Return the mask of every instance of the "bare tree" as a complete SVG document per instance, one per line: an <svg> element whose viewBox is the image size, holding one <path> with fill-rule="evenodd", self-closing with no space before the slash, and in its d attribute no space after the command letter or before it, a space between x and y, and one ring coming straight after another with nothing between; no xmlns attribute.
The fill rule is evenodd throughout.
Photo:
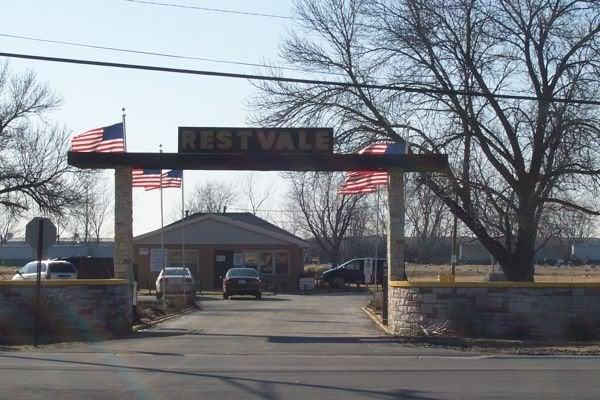
<svg viewBox="0 0 600 400"><path fill-rule="evenodd" d="M12 75L6 63L0 69L0 204L6 207L25 211L34 206L41 210L61 214L65 208L80 201L80 194L70 184L70 175L74 170L66 164L66 155L68 147L68 132L59 126L49 123L45 115L60 105L60 99L46 86L38 82L35 74L30 71L20 75Z"/></svg>
<svg viewBox="0 0 600 400"><path fill-rule="evenodd" d="M446 177L422 174L421 179L476 236L501 266L508 279L515 281L532 281L534 277L534 258L539 227L546 210L553 205L598 215L600 208L596 202L592 208L572 200L582 188L597 195L600 185L600 120L598 107L584 101L598 99L600 76L600 2L590 0L524 1L520 0L305 0L296 2L296 14L302 25L283 43L282 56L293 66L316 72L342 75L355 86L307 85L268 82L259 84L260 93L252 101L259 113L258 121L267 125L330 125L335 127L337 147L350 149L378 140L409 141L412 153L448 153L452 168ZM387 84L391 91L359 85L372 83Z"/></svg>
<svg viewBox="0 0 600 400"><path fill-rule="evenodd" d="M77 187L79 187L83 195L83 201L81 206L71 209L72 226L73 232L81 232L81 239L86 243L92 241L99 242L106 229L106 223L108 220L111 212L112 200L111 192L108 188L106 177L102 171L86 171L78 174L77 178Z"/></svg>
<svg viewBox="0 0 600 400"><path fill-rule="evenodd" d="M221 213L227 208L231 208L236 202L237 192L231 184L213 181L209 181L203 184L197 184L193 189L191 195L187 201L186 199L186 210L193 213L195 212L212 213Z"/></svg>
<svg viewBox="0 0 600 400"><path fill-rule="evenodd" d="M264 210L263 207L265 204L272 196L274 187L273 181L262 190L257 188L258 184L257 176L253 173L249 173L244 176L239 185L239 189L246 198L250 207L251 211L254 215L260 215L262 218L269 219L269 212Z"/></svg>
<svg viewBox="0 0 600 400"><path fill-rule="evenodd" d="M0 206L0 245L6 244L8 240L15 236L15 231L23 215L18 208L4 207Z"/></svg>
<svg viewBox="0 0 600 400"><path fill-rule="evenodd" d="M410 238L412 247L416 250L416 259L422 263L428 263L432 261L434 257L434 247L439 243L440 239L450 236L452 228L452 216L446 204L439 198L426 186L414 176L407 180L406 189L406 208L407 236Z"/></svg>
<svg viewBox="0 0 600 400"><path fill-rule="evenodd" d="M291 173L287 175L290 185L289 202L288 206L292 211L290 217L299 228L306 234L314 237L318 245L328 256L333 265L337 265L340 260L340 247L355 217L356 208L362 196L341 196L336 193L344 179L343 175L338 173Z"/></svg>
<svg viewBox="0 0 600 400"><path fill-rule="evenodd" d="M570 257L572 246L574 245L587 243L594 234L594 230L597 221L597 217L580 211L564 207L560 205L555 206L547 209L543 218L540 229L541 233L540 236L546 238L538 244L538 248L544 245L552 239L561 243L564 248L564 252L561 257L566 260Z"/></svg>

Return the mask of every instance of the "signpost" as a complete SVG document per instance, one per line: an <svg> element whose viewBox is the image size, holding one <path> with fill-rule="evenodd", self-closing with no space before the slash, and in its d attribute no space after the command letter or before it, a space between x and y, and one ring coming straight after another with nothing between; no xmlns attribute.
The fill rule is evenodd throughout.
<svg viewBox="0 0 600 400"><path fill-rule="evenodd" d="M25 238L27 243L30 244L36 253L37 267L36 294L35 301L34 338L34 345L38 346L39 324L40 292L41 292L41 262L44 257L47 256L47 250L56 240L56 228L48 218L34 217L26 226L26 234Z"/></svg>
<svg viewBox="0 0 600 400"><path fill-rule="evenodd" d="M32 256L39 260L47 257L47 249L56 242L57 230L53 223L48 218L36 217L27 222L25 233L25 241L32 246L33 250ZM42 254L37 253L37 249L41 244ZM40 231L42 231L42 235L40 237Z"/></svg>

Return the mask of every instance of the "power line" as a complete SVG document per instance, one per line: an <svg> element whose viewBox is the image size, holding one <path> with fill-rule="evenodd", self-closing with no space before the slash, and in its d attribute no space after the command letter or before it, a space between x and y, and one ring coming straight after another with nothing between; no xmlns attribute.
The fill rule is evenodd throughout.
<svg viewBox="0 0 600 400"><path fill-rule="evenodd" d="M282 77L265 75L248 74L186 69L148 65L120 63L88 60L13 53L0 52L0 56L14 58L85 65L162 72L241 79L315 85L334 86L346 88L359 88L379 90L389 90L401 92L422 94L455 95L513 100L523 100L536 101L543 100L561 103L596 105L600 105L600 101L577 99L553 98L520 95L498 94L486 94L481 92L466 90L451 90L432 88L423 88L411 86L402 86L375 84L356 84L351 82Z"/></svg>
<svg viewBox="0 0 600 400"><path fill-rule="evenodd" d="M317 210L305 210L305 211L297 209L258 209L254 210L249 208L227 207L228 212L248 212L252 213L255 211L258 213L276 213L299 214L309 213L314 214L318 214L323 213ZM365 205L363 206L358 206L354 207L354 210L368 210L384 208L379 206L373 205Z"/></svg>
<svg viewBox="0 0 600 400"><path fill-rule="evenodd" d="M179 4L162 2L145 0L122 0L124 1L132 3L160 6L171 7L175 8L192 9L202 11L216 12L232 14L251 16L265 17L283 19L291 20L295 19L294 17L272 14L251 12L236 10L223 9L184 5Z"/></svg>
<svg viewBox="0 0 600 400"><path fill-rule="evenodd" d="M273 66L265 64L254 63L201 57L180 55L169 53L155 52L151 51L130 49L77 42L65 41L50 39L46 39L28 36L0 33L0 37L12 38L39 42L65 45L78 47L89 48L128 53L156 56L169 58L194 60L234 65L248 66L266 68L274 68L282 70L298 71L304 73L313 73L316 71L310 71L299 68L279 66ZM320 74L345 77L345 74L325 71L319 71ZM514 93L522 93L523 91L507 89L505 87L504 91ZM413 74L412 77L427 78L424 75L418 76Z"/></svg>
<svg viewBox="0 0 600 400"><path fill-rule="evenodd" d="M195 60L202 61L226 64L257 67L266 68L271 68L271 66L264 64L227 60L180 55L170 53L166 53L113 47L86 43L46 39L35 37L0 33L0 37L4 37L32 41L65 45L85 48L89 48L113 51L127 53L146 55L165 57L169 58ZM276 66L277 69L295 71L307 73L312 73L311 71L307 71L299 68ZM343 75L338 73L321 72L325 74L338 75Z"/></svg>

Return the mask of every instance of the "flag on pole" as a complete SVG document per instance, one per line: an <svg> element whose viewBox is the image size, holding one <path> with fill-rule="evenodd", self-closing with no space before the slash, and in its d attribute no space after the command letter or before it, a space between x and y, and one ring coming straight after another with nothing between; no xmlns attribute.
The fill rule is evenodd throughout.
<svg viewBox="0 0 600 400"><path fill-rule="evenodd" d="M167 172L163 172L162 177L162 188L181 188L182 184L182 180L183 172L182 170L171 170ZM156 186L146 187L146 191L157 189L161 188L161 182L158 182Z"/></svg>
<svg viewBox="0 0 600 400"><path fill-rule="evenodd" d="M161 169L133 169L132 174L132 187L148 188L159 187L161 180Z"/></svg>
<svg viewBox="0 0 600 400"><path fill-rule="evenodd" d="M90 130L73 137L71 141L71 150L74 152L125 152L124 127L123 122L104 127Z"/></svg>
<svg viewBox="0 0 600 400"><path fill-rule="evenodd" d="M375 192L379 186L388 184L388 176L387 171L383 172L375 171L352 171L347 173L345 181L338 191L338 194L365 194ZM358 154L370 154L374 155L393 154L405 154L405 143L377 143L368 146L360 150Z"/></svg>

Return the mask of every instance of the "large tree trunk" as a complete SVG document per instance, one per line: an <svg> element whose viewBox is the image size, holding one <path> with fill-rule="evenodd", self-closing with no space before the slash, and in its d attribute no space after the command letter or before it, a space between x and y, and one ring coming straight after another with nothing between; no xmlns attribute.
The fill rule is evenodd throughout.
<svg viewBox="0 0 600 400"><path fill-rule="evenodd" d="M536 248L537 226L530 215L535 213L530 211L521 221L521 225L518 230L515 249L509 258L510 262L502 266L505 276L511 281L518 281L533 282L535 270L534 268Z"/></svg>
<svg viewBox="0 0 600 400"><path fill-rule="evenodd" d="M482 240L482 243L499 264L507 280L514 282L534 282L535 246L535 233L531 234L520 233L517 238L517 243L512 253L493 239L489 242Z"/></svg>
<svg viewBox="0 0 600 400"><path fill-rule="evenodd" d="M534 272L535 274L534 262L535 248L532 246L519 247L518 244L516 251L507 259L510 261L500 264L507 279L514 282L534 282Z"/></svg>
<svg viewBox="0 0 600 400"><path fill-rule="evenodd" d="M505 257L497 258L507 279L514 282L533 282L535 271L535 261L537 230L537 225L535 221L535 211L532 200L521 207L519 221L519 226L516 237L516 241L513 248L504 249L505 253Z"/></svg>

